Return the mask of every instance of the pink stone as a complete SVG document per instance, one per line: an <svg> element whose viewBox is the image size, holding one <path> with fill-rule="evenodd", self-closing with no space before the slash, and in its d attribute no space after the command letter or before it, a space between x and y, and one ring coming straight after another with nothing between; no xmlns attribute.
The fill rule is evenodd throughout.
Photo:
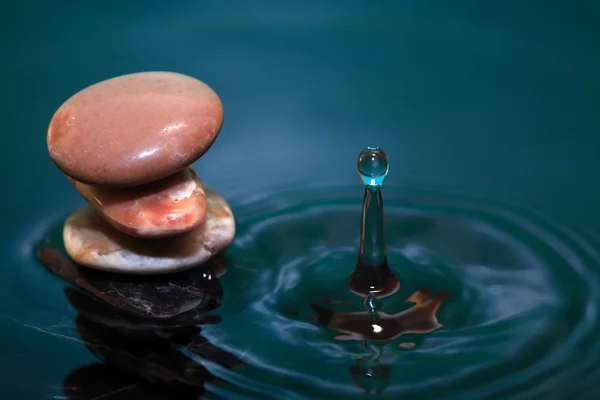
<svg viewBox="0 0 600 400"><path fill-rule="evenodd" d="M202 183L193 169L189 167L184 170L164 179L140 186L125 188L100 187L89 185L70 179L76 189L102 216L108 222L120 231L133 236L149 238L169 237L192 231L204 222L206 214L206 196Z"/></svg>
<svg viewBox="0 0 600 400"><path fill-rule="evenodd" d="M214 191L206 188L206 196L207 212L205 221L195 230L178 236L160 239L149 239L130 236L114 228L92 208L87 206L71 214L64 223L63 238L66 251L75 262L85 267L119 273L138 274L159 274L176 272L200 265L226 249L235 237L235 221L230 207L226 201Z"/></svg>
<svg viewBox="0 0 600 400"><path fill-rule="evenodd" d="M47 145L50 156L56 164L65 174L78 181L86 184L119 186L123 187L140 185L169 176L192 164L210 148L220 131L223 121L223 106L217 94L206 84L189 76L167 72L145 72L126 75L99 82L75 94L59 107L50 122L47 134Z"/></svg>

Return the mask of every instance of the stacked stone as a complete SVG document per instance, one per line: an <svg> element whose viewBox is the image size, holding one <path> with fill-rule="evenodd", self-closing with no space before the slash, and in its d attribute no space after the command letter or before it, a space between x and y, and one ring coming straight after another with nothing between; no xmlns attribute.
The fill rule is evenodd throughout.
<svg viewBox="0 0 600 400"><path fill-rule="evenodd" d="M97 83L77 93L60 106L51 120L47 135L48 151L53 161L68 177L71 183L87 202L87 206L70 215L64 224L63 237L66 252L80 265L106 271L139 274L159 274L180 271L203 263L229 246L235 235L235 222L230 207L220 195L204 186L191 165L207 152L217 138L223 123L223 106L217 94L203 82L188 76L167 72L145 72L121 76Z"/></svg>

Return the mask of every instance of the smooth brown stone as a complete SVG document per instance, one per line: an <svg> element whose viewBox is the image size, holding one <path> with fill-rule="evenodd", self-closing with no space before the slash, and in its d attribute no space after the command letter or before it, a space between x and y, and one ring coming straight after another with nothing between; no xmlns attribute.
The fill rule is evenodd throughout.
<svg viewBox="0 0 600 400"><path fill-rule="evenodd" d="M223 122L223 106L217 94L208 86L195 78L171 72L146 72L121 76L97 83L75 94L59 107L48 126L47 145L50 156L59 168L66 174L79 182L96 185L129 186L141 185L173 174L190 165L205 153L215 141Z"/></svg>
<svg viewBox="0 0 600 400"><path fill-rule="evenodd" d="M204 223L192 232L170 238L154 239L139 238L128 235L116 229L106 221L92 207L85 207L71 214L64 223L63 240L67 253L78 264L90 268L118 273L141 274L162 274L185 270L202 264L223 251L231 244L235 235L235 221L230 207L222 197L206 187L207 213Z"/></svg>
<svg viewBox="0 0 600 400"><path fill-rule="evenodd" d="M204 222L206 215L206 197L202 183L193 169L189 167L167 178L140 186L125 188L114 188L102 186L93 186L70 179L77 191L113 226L123 232L137 237L154 238L168 237L192 231Z"/></svg>

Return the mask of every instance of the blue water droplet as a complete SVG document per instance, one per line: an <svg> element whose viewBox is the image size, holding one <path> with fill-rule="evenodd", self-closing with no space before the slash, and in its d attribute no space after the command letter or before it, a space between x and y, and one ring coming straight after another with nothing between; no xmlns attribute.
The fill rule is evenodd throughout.
<svg viewBox="0 0 600 400"><path fill-rule="evenodd" d="M366 186L372 187L381 186L389 170L389 165L387 155L378 147L366 147L360 154L358 160L358 170L361 178Z"/></svg>

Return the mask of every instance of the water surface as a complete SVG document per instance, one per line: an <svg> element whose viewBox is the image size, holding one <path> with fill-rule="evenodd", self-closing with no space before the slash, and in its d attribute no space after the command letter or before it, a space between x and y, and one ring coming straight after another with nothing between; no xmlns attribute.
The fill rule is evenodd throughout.
<svg viewBox="0 0 600 400"><path fill-rule="evenodd" d="M451 293L437 314L442 327L428 334L409 337L414 349L400 349L395 342L383 351L382 363L390 365L390 382L381 396L424 394L479 398L483 392L502 398L564 398L564 393L595 399L598 351L596 320L600 188L596 183L599 141L598 8L594 2L506 2L494 6L475 1L447 2L304 2L294 5L264 1L249 6L244 2L105 2L92 5L68 1L12 3L3 12L0 76L3 84L1 177L10 195L3 196L2 267L0 274L0 392L7 398L37 399L63 395L64 380L83 367L111 375L83 343L74 323L79 313L64 295L64 284L50 275L35 261L34 248L61 219L84 203L47 156L44 136L53 111L75 91L110 76L143 70L170 70L190 74L209 83L223 98L226 118L222 133L210 152L194 165L202 179L231 202L239 224L238 238L227 254L228 271L222 278L223 302L216 312L223 320L201 332L224 351L254 366L210 370L226 383L211 383L213 395L270 393L275 397L286 387L299 396L327 395L338 389L350 396L363 396L348 367L370 352L358 343L334 341L335 331L327 331L310 319L312 302L343 312L362 311L351 294L332 305L324 294L341 293L334 273L354 266L362 191L355 172L356 153L366 145L379 145L387 151L395 171L387 179L390 261L402 283L401 289L389 303L390 313L402 312L407 297L424 286ZM323 189L328 182L345 189L339 192ZM307 280L321 289L305 290Z"/></svg>

